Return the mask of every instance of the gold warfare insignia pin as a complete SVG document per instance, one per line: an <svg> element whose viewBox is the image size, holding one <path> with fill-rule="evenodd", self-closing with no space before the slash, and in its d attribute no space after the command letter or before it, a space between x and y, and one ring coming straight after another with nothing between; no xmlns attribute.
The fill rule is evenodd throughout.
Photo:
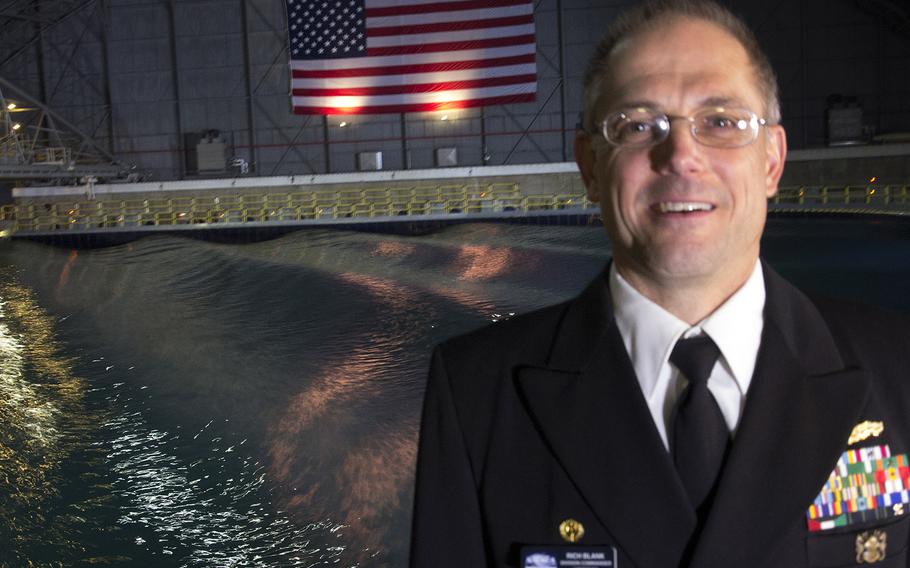
<svg viewBox="0 0 910 568"><path fill-rule="evenodd" d="M561 537L566 541L572 543L578 542L584 535L585 529L581 523L573 519L566 519L560 523L558 531Z"/></svg>
<svg viewBox="0 0 910 568"><path fill-rule="evenodd" d="M856 537L855 550L856 548L856 562L859 564L871 564L884 560L886 555L887 535L884 531L880 530L867 531L862 533Z"/></svg>
<svg viewBox="0 0 910 568"><path fill-rule="evenodd" d="M848 446L865 440L871 437L877 437L884 431L884 423L880 421L863 421L855 426L852 431L848 440Z"/></svg>

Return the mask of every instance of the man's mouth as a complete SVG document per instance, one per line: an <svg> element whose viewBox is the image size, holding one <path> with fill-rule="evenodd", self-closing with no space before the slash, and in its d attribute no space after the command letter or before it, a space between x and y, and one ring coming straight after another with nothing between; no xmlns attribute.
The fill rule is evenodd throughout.
<svg viewBox="0 0 910 568"><path fill-rule="evenodd" d="M683 213L706 212L712 211L715 207L712 203L693 201L665 201L657 203L657 210L661 213Z"/></svg>

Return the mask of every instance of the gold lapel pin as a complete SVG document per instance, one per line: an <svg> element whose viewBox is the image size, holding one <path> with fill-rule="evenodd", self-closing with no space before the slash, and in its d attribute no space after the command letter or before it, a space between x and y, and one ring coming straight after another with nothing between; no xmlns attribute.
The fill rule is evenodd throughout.
<svg viewBox="0 0 910 568"><path fill-rule="evenodd" d="M853 429L848 440L848 445L852 445L861 441L863 441L871 437L877 437L884 431L884 423L880 421L870 421L866 420L856 425Z"/></svg>
<svg viewBox="0 0 910 568"><path fill-rule="evenodd" d="M573 519L566 519L559 524L559 535L566 541L572 543L578 542L584 535L585 529L581 523Z"/></svg>
<svg viewBox="0 0 910 568"><path fill-rule="evenodd" d="M886 555L887 535L885 531L878 529L879 530L867 531L862 533L856 537L855 545L856 555L856 562L859 564L871 564L884 560Z"/></svg>

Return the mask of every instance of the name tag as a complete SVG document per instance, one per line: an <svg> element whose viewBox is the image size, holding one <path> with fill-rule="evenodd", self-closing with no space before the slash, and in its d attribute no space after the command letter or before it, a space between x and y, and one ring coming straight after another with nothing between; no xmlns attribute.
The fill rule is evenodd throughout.
<svg viewBox="0 0 910 568"><path fill-rule="evenodd" d="M617 568L617 553L615 547L609 546L526 546L521 549L521 568Z"/></svg>

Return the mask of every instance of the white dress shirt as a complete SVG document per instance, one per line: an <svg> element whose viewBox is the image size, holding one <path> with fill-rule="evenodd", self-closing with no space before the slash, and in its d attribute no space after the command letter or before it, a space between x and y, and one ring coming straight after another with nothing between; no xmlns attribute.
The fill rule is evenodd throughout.
<svg viewBox="0 0 910 568"><path fill-rule="evenodd" d="M707 386L717 401L729 429L735 434L755 367L763 325L763 310L765 302L765 291L761 263L756 261L754 269L742 287L705 319L692 326L673 315L635 290L618 272L613 264L610 269L609 282L617 325L646 401L664 445L669 449L667 426L677 399L688 382L668 360L678 339L707 334L719 347L720 357L709 378Z"/></svg>

